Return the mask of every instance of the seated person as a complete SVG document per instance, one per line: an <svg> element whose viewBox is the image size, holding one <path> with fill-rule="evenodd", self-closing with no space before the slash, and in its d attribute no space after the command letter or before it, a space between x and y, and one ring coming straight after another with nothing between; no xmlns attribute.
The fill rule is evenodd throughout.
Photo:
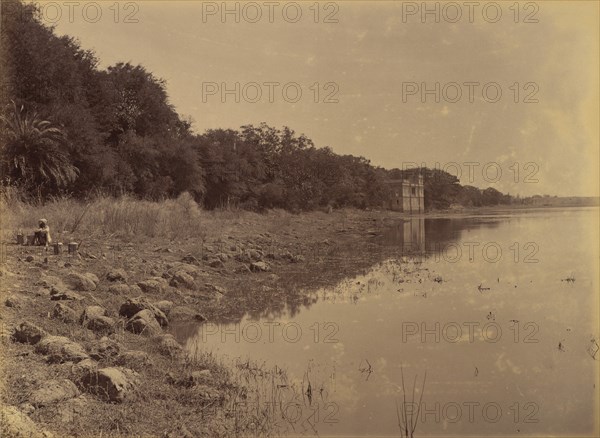
<svg viewBox="0 0 600 438"><path fill-rule="evenodd" d="M46 246L51 244L52 240L50 234L50 230L47 224L47 219L39 219L39 228L35 231L32 245L39 245Z"/></svg>

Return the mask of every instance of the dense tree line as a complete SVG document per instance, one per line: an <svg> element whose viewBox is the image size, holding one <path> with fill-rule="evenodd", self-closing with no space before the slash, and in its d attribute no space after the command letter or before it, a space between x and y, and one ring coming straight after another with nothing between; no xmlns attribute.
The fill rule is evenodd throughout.
<svg viewBox="0 0 600 438"><path fill-rule="evenodd" d="M98 60L92 51L82 49L76 40L67 36L57 37L53 30L40 22L36 6L16 0L2 1L0 74L2 104L1 157L2 184L17 186L25 193L46 197L50 195L65 194L82 197L95 192L117 195L127 193L149 199L173 198L186 190L207 208L231 205L254 210L279 207L295 211L326 207L352 206L362 208L381 206L385 195L385 179L406 177L400 169L387 170L373 166L363 157L336 154L329 148L317 148L310 139L286 127L276 129L266 124L242 126L239 130L217 129L196 135L191 128L191 122L181 117L169 102L165 82L142 67L121 62L104 70L98 69ZM446 208L455 202L470 206L491 205L512 202L512 198L492 188L482 191L474 187L462 187L454 176L440 170L420 169L425 181L426 208Z"/></svg>

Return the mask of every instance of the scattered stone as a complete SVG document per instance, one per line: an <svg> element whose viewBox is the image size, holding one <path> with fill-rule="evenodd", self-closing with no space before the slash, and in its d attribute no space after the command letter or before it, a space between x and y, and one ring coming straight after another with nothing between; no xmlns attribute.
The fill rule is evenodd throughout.
<svg viewBox="0 0 600 438"><path fill-rule="evenodd" d="M144 293L148 293L159 294L163 292L168 285L167 281L161 277L153 277L147 280L136 283Z"/></svg>
<svg viewBox="0 0 600 438"><path fill-rule="evenodd" d="M41 431L35 423L24 413L20 411L14 406L0 406L0 432L2 432L2 436L10 437L29 438L39 438L44 437L48 438L52 436L51 434Z"/></svg>
<svg viewBox="0 0 600 438"><path fill-rule="evenodd" d="M153 364L147 352L132 350L130 351L126 351L122 353L116 358L115 362L117 365L126 366L135 370L138 369L143 369Z"/></svg>
<svg viewBox="0 0 600 438"><path fill-rule="evenodd" d="M50 292L50 299L56 301L61 300L80 301L84 298L79 294L75 292L61 288L56 288L58 287L53 286Z"/></svg>
<svg viewBox="0 0 600 438"><path fill-rule="evenodd" d="M216 257L223 262L226 262L230 258L228 254L223 253L220 253L216 254Z"/></svg>
<svg viewBox="0 0 600 438"><path fill-rule="evenodd" d="M99 281L98 277L91 273L80 274L73 272L67 276L67 281L75 290L82 291L91 291L95 290Z"/></svg>
<svg viewBox="0 0 600 438"><path fill-rule="evenodd" d="M76 363L90 357L88 355L80 344L74 342L63 336L45 336L36 346L36 352L48 356L48 362L53 363L63 363L69 361L75 362Z"/></svg>
<svg viewBox="0 0 600 438"><path fill-rule="evenodd" d="M163 300L158 302L154 303L154 306L164 313L167 317L168 316L173 306L173 301Z"/></svg>
<svg viewBox="0 0 600 438"><path fill-rule="evenodd" d="M255 262L250 265L250 270L253 272L266 272L270 270L270 267L266 262L262 261L257 261L259 262Z"/></svg>
<svg viewBox="0 0 600 438"><path fill-rule="evenodd" d="M116 268L117 269L113 269L107 273L106 277L108 281L115 282L117 281L125 283L127 282L127 276L126 272L122 269Z"/></svg>
<svg viewBox="0 0 600 438"><path fill-rule="evenodd" d="M22 322L15 330L12 336L12 339L18 342L34 345L38 343L45 337L49 334L46 331L28 322Z"/></svg>
<svg viewBox="0 0 600 438"><path fill-rule="evenodd" d="M21 411L22 412L28 415L29 415L35 411L35 407L29 403L22 403L18 406Z"/></svg>
<svg viewBox="0 0 600 438"><path fill-rule="evenodd" d="M291 263L300 263L305 261L305 257L302 255L294 255L289 259Z"/></svg>
<svg viewBox="0 0 600 438"><path fill-rule="evenodd" d="M182 261L189 264L195 264L195 265L199 264L199 262L197 258L190 254L188 254L182 258Z"/></svg>
<svg viewBox="0 0 600 438"><path fill-rule="evenodd" d="M54 306L52 315L54 319L58 319L66 323L75 323L79 319L76 311L66 305L62 303L58 303Z"/></svg>
<svg viewBox="0 0 600 438"><path fill-rule="evenodd" d="M249 267L246 264L242 264L238 266L235 271L237 273L244 274L248 274L252 272Z"/></svg>
<svg viewBox="0 0 600 438"><path fill-rule="evenodd" d="M112 357L115 357L119 355L121 350L121 345L116 341L105 336L98 340L91 346L89 355L94 360L98 361Z"/></svg>
<svg viewBox="0 0 600 438"><path fill-rule="evenodd" d="M208 264L210 267L220 269L225 267L224 263L219 259L212 259Z"/></svg>
<svg viewBox="0 0 600 438"><path fill-rule="evenodd" d="M122 402L129 395L136 385L137 375L134 371L125 368L109 367L86 373L81 380L81 384L87 391L100 397L105 401Z"/></svg>
<svg viewBox="0 0 600 438"><path fill-rule="evenodd" d="M169 264L168 267L169 269L163 274L163 278L165 275L170 279L175 273L179 272L183 272L193 277L194 279L198 277L200 273L200 269L196 266L191 264L181 263L177 263L171 266Z"/></svg>
<svg viewBox="0 0 600 438"><path fill-rule="evenodd" d="M30 255L26 257L25 261L28 262L32 262L34 261L34 257Z"/></svg>
<svg viewBox="0 0 600 438"><path fill-rule="evenodd" d="M117 295L127 295L131 293L131 288L126 284L122 283L120 284L114 284L110 286L109 285L108 291L109 293Z"/></svg>
<svg viewBox="0 0 600 438"><path fill-rule="evenodd" d="M170 281L170 285L174 287L178 287L182 286L189 289L195 289L196 285L192 276L183 271L177 271L173 276Z"/></svg>
<svg viewBox="0 0 600 438"><path fill-rule="evenodd" d="M79 391L73 382L67 379L60 380L50 380L45 382L36 390L32 393L29 399L30 403L35 407L41 407L50 405L55 403L73 398L79 396Z"/></svg>
<svg viewBox="0 0 600 438"><path fill-rule="evenodd" d="M247 253L248 252L244 252L236 254L234 258L239 262L247 263L251 262L251 260Z"/></svg>
<svg viewBox="0 0 600 438"><path fill-rule="evenodd" d="M93 360L88 358L81 361L76 364L73 365L72 370L77 373L85 373L89 372L94 371L97 369L98 363Z"/></svg>
<svg viewBox="0 0 600 438"><path fill-rule="evenodd" d="M196 311L190 308L182 306L177 306L172 308L170 312L169 317L174 320L184 321L188 321L193 320L202 322L207 320L204 316Z"/></svg>
<svg viewBox="0 0 600 438"><path fill-rule="evenodd" d="M226 293L226 290L223 288L219 286L214 285L210 283L205 283L205 288L210 291L213 292L223 295L227 294Z"/></svg>
<svg viewBox="0 0 600 438"><path fill-rule="evenodd" d="M262 259L263 255L261 251L253 249L251 249L247 251L248 257L253 261L259 261Z"/></svg>
<svg viewBox="0 0 600 438"><path fill-rule="evenodd" d="M175 338L170 334L164 334L157 337L156 339L160 353L164 355L173 357L181 355L183 352L183 348Z"/></svg>
<svg viewBox="0 0 600 438"><path fill-rule="evenodd" d="M91 319L98 317L106 316L107 315L107 311L103 307L95 305L90 306L86 307L81 316L80 321L83 324L86 320Z"/></svg>
<svg viewBox="0 0 600 438"><path fill-rule="evenodd" d="M143 297L138 297L129 299L123 304L121 306L119 311L119 315L124 316L131 319L134 315L143 310L150 310L160 325L164 327L168 325L168 320L166 316L159 308L147 301L147 299Z"/></svg>
<svg viewBox="0 0 600 438"><path fill-rule="evenodd" d="M143 334L147 336L153 336L161 332L161 328L152 311L144 309L134 315L131 319L127 321L125 328L129 331L136 334Z"/></svg>
<svg viewBox="0 0 600 438"><path fill-rule="evenodd" d="M74 422L76 418L81 418L84 413L89 409L89 404L90 400L88 400L89 396L85 395L80 395L79 397L73 398L66 401L60 404L56 408L56 413L57 417L61 423L66 424Z"/></svg>
<svg viewBox="0 0 600 438"><path fill-rule="evenodd" d="M18 309L22 308L25 303L26 300L22 297L14 294L12 294L7 297L6 298L4 302L5 306L11 308Z"/></svg>
<svg viewBox="0 0 600 438"><path fill-rule="evenodd" d="M110 334L115 332L115 322L112 318L105 316L100 316L87 320L83 325L84 327L97 333Z"/></svg>
<svg viewBox="0 0 600 438"><path fill-rule="evenodd" d="M51 288L53 286L59 287L63 287L64 288L65 286L61 279L55 276L48 275L44 275L40 280L35 283L34 284L34 285L47 288Z"/></svg>

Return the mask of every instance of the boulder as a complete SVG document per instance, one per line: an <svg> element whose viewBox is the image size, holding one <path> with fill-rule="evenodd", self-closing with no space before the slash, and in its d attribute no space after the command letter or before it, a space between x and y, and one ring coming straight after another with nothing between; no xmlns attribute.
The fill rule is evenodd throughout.
<svg viewBox="0 0 600 438"><path fill-rule="evenodd" d="M153 364L147 352L132 350L130 351L126 351L122 353L116 358L115 362L117 365L126 366L135 370L143 369Z"/></svg>
<svg viewBox="0 0 600 438"><path fill-rule="evenodd" d="M108 272L106 276L107 280L111 281L112 282L119 282L126 283L127 281L127 276L126 272L122 269L116 268Z"/></svg>
<svg viewBox="0 0 600 438"><path fill-rule="evenodd" d="M76 311L70 307L64 304L59 302L54 306L52 315L54 319L58 319L66 323L75 323L79 319Z"/></svg>
<svg viewBox="0 0 600 438"><path fill-rule="evenodd" d="M157 307L149 302L146 298L142 297L138 297L129 299L124 303L120 306L119 315L124 316L131 319L134 315L143 310L147 310L151 311L155 318L161 326L168 326L168 320L165 314Z"/></svg>
<svg viewBox="0 0 600 438"><path fill-rule="evenodd" d="M107 314L106 309L99 306L88 306L81 315L80 322L83 326L95 332L104 333L114 333L115 320L105 315Z"/></svg>
<svg viewBox="0 0 600 438"><path fill-rule="evenodd" d="M260 261L262 258L263 257L263 253L261 251L253 249L248 249L247 252L248 258L253 261Z"/></svg>
<svg viewBox="0 0 600 438"><path fill-rule="evenodd" d="M230 258L228 254L224 253L220 253L216 254L216 257L223 262L226 262Z"/></svg>
<svg viewBox="0 0 600 438"><path fill-rule="evenodd" d="M190 289L195 289L196 285L193 277L182 270L175 273L171 279L170 285L174 287L184 287Z"/></svg>
<svg viewBox="0 0 600 438"><path fill-rule="evenodd" d="M115 323L114 319L106 316L100 316L87 320L83 325L84 327L97 333L110 334L115 332Z"/></svg>
<svg viewBox="0 0 600 438"><path fill-rule="evenodd" d="M55 286L52 286L50 293L50 299L55 301L64 300L79 301L83 300L83 297L77 293L66 289Z"/></svg>
<svg viewBox="0 0 600 438"><path fill-rule="evenodd" d="M196 265L199 264L199 260L197 258L190 254L188 254L182 258L183 263L194 264Z"/></svg>
<svg viewBox="0 0 600 438"><path fill-rule="evenodd" d="M172 320L185 321L189 321L193 320L203 322L207 319L200 313L188 307L180 306L176 306L171 309L169 316Z"/></svg>
<svg viewBox="0 0 600 438"><path fill-rule="evenodd" d="M250 268L251 272L265 272L270 270L270 266L265 262L263 261L259 261L257 262L251 263Z"/></svg>
<svg viewBox="0 0 600 438"><path fill-rule="evenodd" d="M109 367L85 373L81 380L81 385L87 391L98 396L106 401L121 402L132 392L136 385L137 373L129 369L113 367Z"/></svg>
<svg viewBox="0 0 600 438"><path fill-rule="evenodd" d="M56 415L55 419L61 423L65 424L72 423L78 419L82 418L86 412L89 412L90 400L87 399L91 398L86 393L75 398L70 399L56 406Z"/></svg>
<svg viewBox="0 0 600 438"><path fill-rule="evenodd" d="M23 322L17 327L12 335L12 340L19 342L34 345L40 342L40 340L47 336L49 334L44 330L35 325L25 321Z"/></svg>
<svg viewBox="0 0 600 438"><path fill-rule="evenodd" d="M90 349L89 356L94 360L98 361L112 357L115 357L119 355L121 350L121 345L116 341L105 336L99 340L93 343Z"/></svg>
<svg viewBox="0 0 600 438"><path fill-rule="evenodd" d="M45 432L42 432L30 417L13 406L0 406L0 436L4 436L13 438L34 438L51 437L52 435Z"/></svg>
<svg viewBox="0 0 600 438"><path fill-rule="evenodd" d="M164 292L168 285L166 279L159 277L152 277L152 278L136 283L144 293L150 293L159 294Z"/></svg>
<svg viewBox="0 0 600 438"><path fill-rule="evenodd" d="M85 373L89 372L94 371L97 369L98 365L94 360L88 358L81 361L76 364L73 365L72 370L77 373Z"/></svg>
<svg viewBox="0 0 600 438"><path fill-rule="evenodd" d="M73 382L67 379L62 379L60 380L49 380L45 382L36 390L32 393L29 399L30 403L35 407L47 406L55 403L73 398L79 396L79 391Z"/></svg>
<svg viewBox="0 0 600 438"><path fill-rule="evenodd" d="M197 266L185 263L179 262L172 265L167 265L168 269L163 275L164 278L171 278L175 273L179 272L183 272L193 277L194 279L198 277L201 271Z"/></svg>
<svg viewBox="0 0 600 438"><path fill-rule="evenodd" d="M149 309L144 309L134 315L132 318L127 321L125 328L129 331L136 334L143 334L147 336L153 336L161 332L161 328L153 313Z"/></svg>
<svg viewBox="0 0 600 438"><path fill-rule="evenodd" d="M242 274L248 274L252 272L248 266L246 264L242 263L235 269L235 272Z"/></svg>
<svg viewBox="0 0 600 438"><path fill-rule="evenodd" d="M59 278L55 276L49 275L45 275L47 276L43 276L40 280L35 283L33 283L37 286L45 287L46 288L50 288L53 286L60 287L64 287L65 286L62 280Z"/></svg>
<svg viewBox="0 0 600 438"><path fill-rule="evenodd" d="M22 308L25 304L27 300L23 297L19 295L13 294L9 295L4 301L4 305L9 308L18 309Z"/></svg>
<svg viewBox="0 0 600 438"><path fill-rule="evenodd" d="M164 334L155 338L159 352L164 355L172 357L175 357L183 354L183 348L175 338L170 334Z"/></svg>
<svg viewBox="0 0 600 438"><path fill-rule="evenodd" d="M81 291L91 291L95 290L99 281L98 277L91 273L87 273L83 274L72 272L67 276L67 281L70 286L76 290Z"/></svg>
<svg viewBox="0 0 600 438"><path fill-rule="evenodd" d="M162 300L155 303L154 302L154 306L164 313L167 317L168 317L171 310L173 306L173 302L171 301L166 300Z"/></svg>
<svg viewBox="0 0 600 438"><path fill-rule="evenodd" d="M293 255L290 257L288 257L288 260L292 263L300 263L305 261L305 257L302 255Z"/></svg>
<svg viewBox="0 0 600 438"><path fill-rule="evenodd" d="M80 323L84 323L86 320L98 317L106 316L107 315L107 311L103 307L95 305L91 305L93 306L87 306L84 310L80 318Z"/></svg>
<svg viewBox="0 0 600 438"><path fill-rule="evenodd" d="M211 259L208 264L209 266L213 268L220 269L225 267L224 263L219 259L218 258L216 259Z"/></svg>
<svg viewBox="0 0 600 438"><path fill-rule="evenodd" d="M122 283L119 283L109 286L108 291L109 293L117 295L127 295L130 293L131 289L127 284Z"/></svg>
<svg viewBox="0 0 600 438"><path fill-rule="evenodd" d="M204 287L209 291L217 294L224 295L226 294L226 290L223 287L217 286L211 283L205 283Z"/></svg>
<svg viewBox="0 0 600 438"><path fill-rule="evenodd" d="M80 344L74 342L63 336L50 336L50 335L41 339L36 346L36 352L47 356L49 363L61 363L71 361L76 363L88 358L88 355Z"/></svg>

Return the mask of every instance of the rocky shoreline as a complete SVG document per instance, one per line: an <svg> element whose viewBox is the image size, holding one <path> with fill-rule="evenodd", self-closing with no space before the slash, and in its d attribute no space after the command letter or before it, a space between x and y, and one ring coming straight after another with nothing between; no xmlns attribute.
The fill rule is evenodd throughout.
<svg viewBox="0 0 600 438"><path fill-rule="evenodd" d="M301 291L293 298L291 283L298 282L307 285L320 279L335 281L334 269L340 277L367 265L361 256L353 260L348 251L366 250L374 230L400 217L359 211L329 214L299 215L283 225L240 221L228 227L228 233L202 240L141 242L104 239L84 241L77 255L55 254L42 248L6 245L2 276L2 367L4 378L2 393L2 436L65 436L80 435L128 436L139 434L158 436L225 436L241 432L225 410L220 410L240 388L226 368L207 355L191 357L169 331L169 325L227 318L236 319L254 307L294 298L302 299ZM330 265L339 253L345 253L343 265ZM171 419L175 413L181 419L174 424Z"/></svg>

